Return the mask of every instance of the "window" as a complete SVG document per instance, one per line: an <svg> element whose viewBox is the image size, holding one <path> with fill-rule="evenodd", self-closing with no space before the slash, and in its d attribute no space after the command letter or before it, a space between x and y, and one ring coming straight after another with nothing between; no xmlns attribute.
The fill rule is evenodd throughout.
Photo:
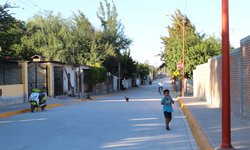
<svg viewBox="0 0 250 150"><path fill-rule="evenodd" d="M16 62L0 62L0 85L4 85L19 84L21 83L20 79L20 75L18 74L21 74L20 67L18 67L18 63Z"/></svg>

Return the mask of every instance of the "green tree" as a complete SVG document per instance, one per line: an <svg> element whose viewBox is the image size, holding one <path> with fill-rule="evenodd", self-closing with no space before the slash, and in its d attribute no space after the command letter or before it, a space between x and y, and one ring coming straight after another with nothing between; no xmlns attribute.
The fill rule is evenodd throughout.
<svg viewBox="0 0 250 150"><path fill-rule="evenodd" d="M135 76L135 74L137 70L137 65L138 63L134 61L130 55L130 50L126 51L125 50L121 56L121 71L122 77L121 75L122 80L124 77L125 79L134 78Z"/></svg>
<svg viewBox="0 0 250 150"><path fill-rule="evenodd" d="M196 31L195 27L187 17L180 12L180 10L178 10L171 16L172 20L172 26L167 27L169 34L170 35L166 37L162 37L163 42L165 46L165 49L161 56L165 59L165 61L167 68L171 74L172 76L175 71L176 71L177 67L177 63L181 63L182 61L182 54L183 48L182 41L183 43L183 38L182 34L183 26L184 24L185 34L185 73L186 77L191 78L192 78L192 70L198 65L204 63L210 58L214 56L219 54L221 51L220 40L216 39L215 38L211 36L207 38L204 34L202 35Z"/></svg>
<svg viewBox="0 0 250 150"><path fill-rule="evenodd" d="M66 62L65 57L61 57L65 54L65 49L67 44L64 39L65 33L63 32L69 32L67 26L66 26L64 21L60 14L56 15L56 16L51 12L47 12L46 16L37 15L27 22L26 25L27 30L26 31L25 36L22 37L21 40L22 41L20 45L16 45L16 54L22 58L22 59L26 59L29 60L32 55L37 54L44 56L46 61L47 60L55 61L59 61Z"/></svg>
<svg viewBox="0 0 250 150"><path fill-rule="evenodd" d="M81 64L87 64L88 61L91 65L94 62L89 62L92 57L90 55L91 51L91 47L93 36L95 33L94 27L91 24L86 16L80 11L77 12L79 13L74 13L73 15L71 29L73 38L74 52L76 57L76 63Z"/></svg>
<svg viewBox="0 0 250 150"><path fill-rule="evenodd" d="M108 45L111 44L115 51L115 56L111 56L106 58L104 64L105 68L110 72L114 74L118 74L118 66L121 53L122 50L127 50L132 42L132 40L127 37L124 33L124 27L121 22L122 21L118 20L118 15L116 7L114 3L112 3L112 5L105 0L105 4L104 5L101 1L100 4L99 9L97 13L97 16L101 22L101 24L103 32L103 42Z"/></svg>
<svg viewBox="0 0 250 150"><path fill-rule="evenodd" d="M31 55L38 54L44 56L46 60L50 60L59 61L67 63L84 64L92 66L95 66L95 64L102 64L107 57L114 55L114 49L112 45L103 42L103 33L100 31L96 31L84 14L80 11L76 12L78 13L74 13L72 17L68 19L63 19L59 14L54 16L52 12L47 12L46 16L37 15L33 18L27 22L27 30L26 35L22 37L22 44L16 45L16 53L23 59L30 59Z"/></svg>
<svg viewBox="0 0 250 150"><path fill-rule="evenodd" d="M109 57L115 55L115 51L113 46L110 44L106 42L105 43L103 37L103 32L101 31L95 30L91 24L82 12L78 11L78 15L74 14L74 19L75 25L72 26L73 35L75 35L75 39L77 47L76 48L81 58L80 59L80 63L82 64L86 64L92 66L96 66L94 65L98 64L102 65L105 60Z"/></svg>
<svg viewBox="0 0 250 150"><path fill-rule="evenodd" d="M105 57L113 54L113 48L109 45L103 44L102 39L103 35L101 31L96 31L88 20L82 12L78 11L78 13L74 13L72 17L66 20L61 17L60 14L54 16L52 12L47 12L46 16L37 15L27 22L26 26L27 28L26 35L22 37L22 44L16 45L17 50L16 53L24 59L30 59L31 55L38 54L44 56L46 60L77 64L86 64L92 67L88 73L88 80L85 82L92 87L94 84L99 83L104 81L106 77L106 69L101 65Z"/></svg>
<svg viewBox="0 0 250 150"><path fill-rule="evenodd" d="M13 50L13 45L21 42L20 40L22 36L24 33L25 28L24 26L24 22L17 20L13 17L10 14L8 9L13 8L8 4L3 4L5 5L0 5L0 48L1 46L0 56L1 58L7 56L11 56L15 58L15 53Z"/></svg>
<svg viewBox="0 0 250 150"><path fill-rule="evenodd" d="M139 74L139 75L142 80L147 78L150 73L150 66L147 64L139 63L137 66L137 70Z"/></svg>
<svg viewBox="0 0 250 150"><path fill-rule="evenodd" d="M84 78L84 82L88 85L89 89L88 89L89 91L87 92L92 92L93 88L93 85L100 83L104 81L105 81L106 77L106 73L107 73L106 69L103 67L91 67L90 70L86 71L86 77Z"/></svg>

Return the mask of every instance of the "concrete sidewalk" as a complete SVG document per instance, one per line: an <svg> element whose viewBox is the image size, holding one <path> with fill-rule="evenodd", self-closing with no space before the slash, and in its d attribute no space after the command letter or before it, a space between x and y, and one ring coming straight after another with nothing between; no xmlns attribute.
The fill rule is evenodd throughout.
<svg viewBox="0 0 250 150"><path fill-rule="evenodd" d="M186 116L188 120L190 126L192 130L194 136L201 150L207 150L214 149L220 145L221 143L221 109L216 107L214 107L206 102L194 97L179 97L178 101L182 108L184 113ZM231 117L231 143L234 148L238 150L249 150L250 148L250 144L249 140L250 136L250 122L239 118L232 114Z"/></svg>

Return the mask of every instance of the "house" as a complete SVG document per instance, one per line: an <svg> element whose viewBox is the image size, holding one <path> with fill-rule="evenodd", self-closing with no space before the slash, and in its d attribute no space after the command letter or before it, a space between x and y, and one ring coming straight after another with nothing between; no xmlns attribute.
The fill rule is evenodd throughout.
<svg viewBox="0 0 250 150"><path fill-rule="evenodd" d="M54 97L64 95L74 96L77 95L84 95L84 87L85 85L83 81L84 77L84 70L90 69L89 68L89 67L81 65L66 64L58 61L44 61L42 57L38 55L36 55L32 57L33 61L29 63L28 67L29 73L29 90L30 92L32 88L37 88L42 89L46 92L48 96Z"/></svg>
<svg viewBox="0 0 250 150"><path fill-rule="evenodd" d="M74 96L78 95L78 98L83 98L85 90L87 87L84 83L84 74L85 70L91 69L87 66L81 65L76 65L66 64L61 62L55 61L45 61L40 55L35 55L32 57L33 61L18 61L10 60L0 61L0 106L7 105L22 103L28 102L28 97L31 92L32 88L38 88L47 93L48 96L53 97L64 95Z"/></svg>
<svg viewBox="0 0 250 150"><path fill-rule="evenodd" d="M27 66L27 61L21 61L7 60L3 60L1 61L0 62L0 106L14 104L27 102L28 100L28 91Z"/></svg>

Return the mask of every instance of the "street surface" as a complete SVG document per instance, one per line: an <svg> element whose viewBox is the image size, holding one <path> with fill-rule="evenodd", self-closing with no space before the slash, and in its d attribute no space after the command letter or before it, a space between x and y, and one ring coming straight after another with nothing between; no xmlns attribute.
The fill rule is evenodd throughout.
<svg viewBox="0 0 250 150"><path fill-rule="evenodd" d="M160 101L161 95L158 94L157 85L158 81L153 81L153 85L143 85L138 88L133 88L110 96L87 102L80 102L65 106L53 108L46 111L36 111L33 113L26 113L7 118L0 119L0 150L53 150L57 149L64 150L99 150L97 149L139 150L199 150L188 125L186 119L176 101L173 106L174 110L172 122L170 124L170 131L165 130L164 118ZM164 80L164 88L171 88L166 77ZM130 98L129 102L125 102L125 96Z"/></svg>

